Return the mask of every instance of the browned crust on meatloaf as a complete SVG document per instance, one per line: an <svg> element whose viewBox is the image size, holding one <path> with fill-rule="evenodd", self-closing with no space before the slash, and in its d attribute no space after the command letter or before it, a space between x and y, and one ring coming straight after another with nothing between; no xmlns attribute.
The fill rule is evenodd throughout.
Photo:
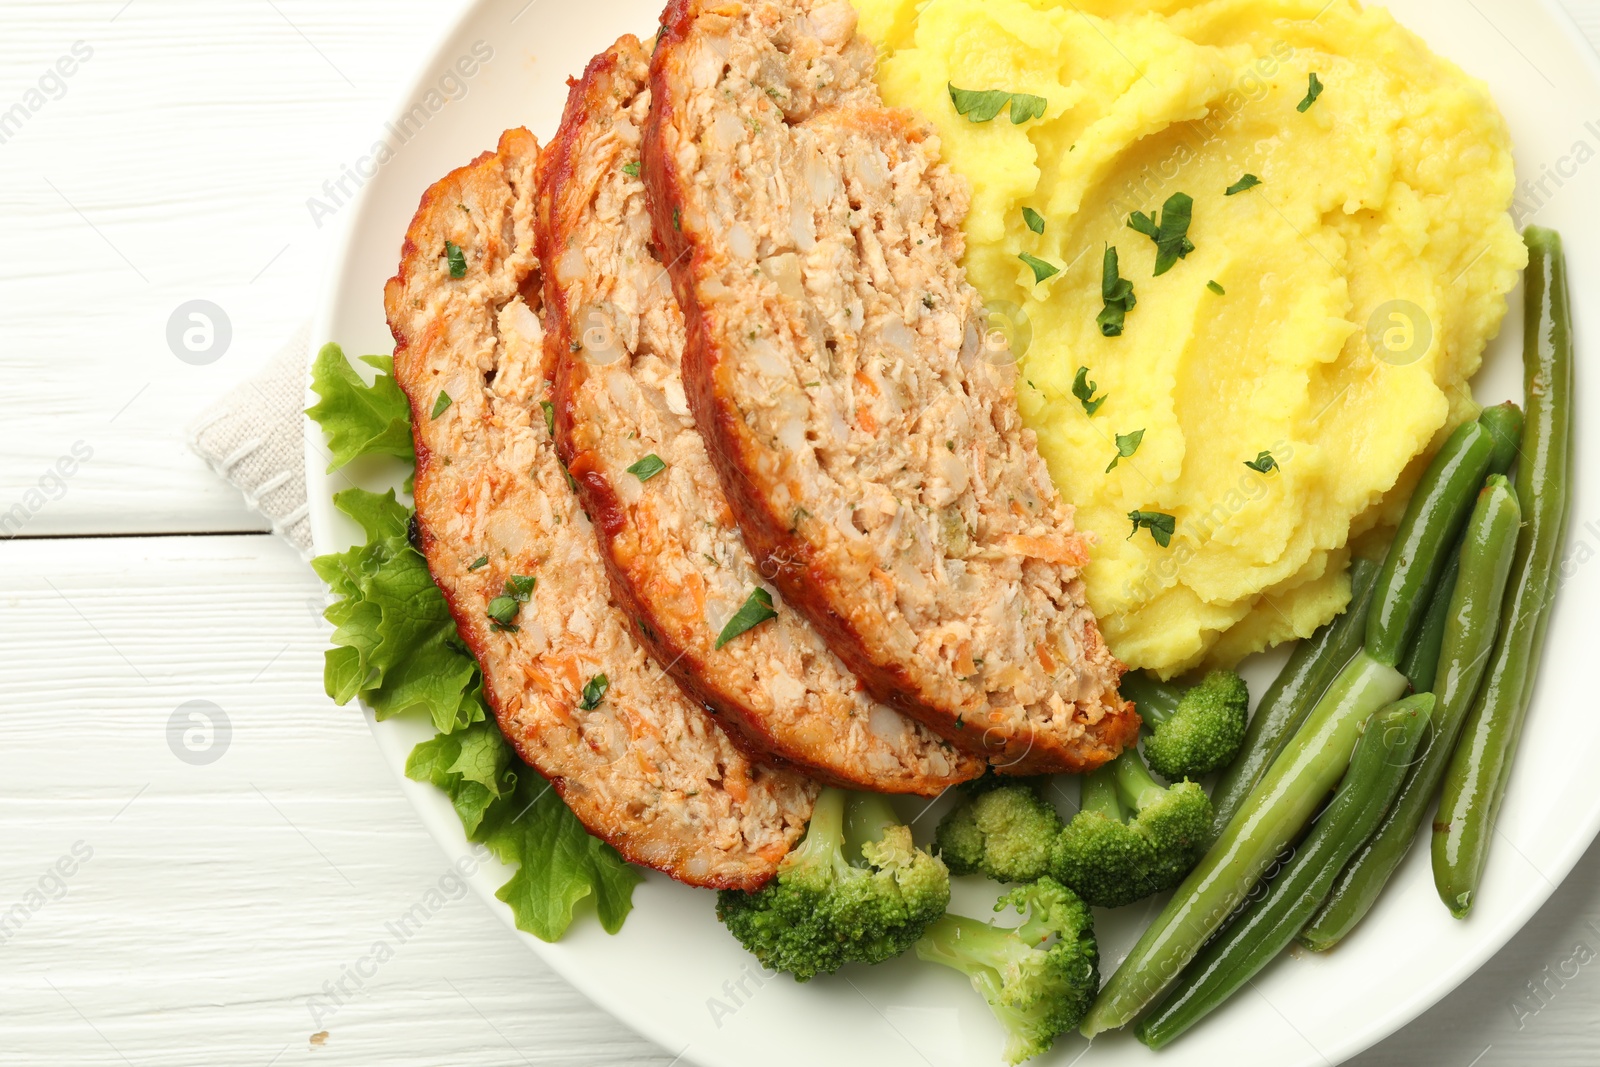
<svg viewBox="0 0 1600 1067"><path fill-rule="evenodd" d="M596 529L617 599L637 622L636 633L691 696L719 713L731 736L757 759L782 761L830 784L887 792L931 795L983 773L984 761L967 755L915 721L872 699L799 615L777 600L777 616L717 648L718 633L762 579L742 540L682 394L683 323L664 268L651 252L648 215L636 160L648 106L648 52L629 35L595 59L571 90L560 129L542 159L537 228L544 278L549 344L557 360L556 401L557 441ZM628 469L646 454L667 464L645 483Z"/></svg>
<svg viewBox="0 0 1600 1067"><path fill-rule="evenodd" d="M518 755L548 779L585 826L628 859L697 886L751 888L764 883L804 828L816 786L792 773L751 765L707 715L655 669L613 604L589 526L567 485L539 404L549 401L551 365L540 320L540 275L532 231L539 145L525 129L504 133L497 149L445 177L425 193L405 239L398 273L385 288L385 304L395 341L395 377L410 401L417 460L415 495L422 550L465 641L482 665L486 698ZM510 629L492 627L486 607L513 575L533 575L539 581ZM595 708L584 708L585 683L603 673L610 683ZM451 277L446 242L458 245L468 265L464 277ZM441 390L453 401L435 416Z"/></svg>
<svg viewBox="0 0 1600 1067"><path fill-rule="evenodd" d="M937 160L937 140L928 124L907 112L882 106L872 79L872 47L854 33L854 11L839 1L672 0L652 62L653 109L645 140L644 165L657 241L688 323L684 372L690 402L750 549L763 569L871 691L1011 774L1085 770L1102 764L1137 738L1138 718L1115 690L1123 668L1106 648L1086 603L1079 573L1088 552L1016 412L1011 360L978 354L982 307L959 267L966 188ZM804 277L789 292L754 266L798 251ZM941 480L940 465L954 461L960 470Z"/></svg>

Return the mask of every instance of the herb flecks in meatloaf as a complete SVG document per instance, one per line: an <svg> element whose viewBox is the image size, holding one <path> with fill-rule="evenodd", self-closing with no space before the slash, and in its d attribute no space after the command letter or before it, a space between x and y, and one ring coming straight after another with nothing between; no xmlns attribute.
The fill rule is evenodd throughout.
<svg viewBox="0 0 1600 1067"><path fill-rule="evenodd" d="M967 190L942 164L931 126L907 112L882 106L873 79L874 48L857 34L849 2L673 0L650 68L653 109L642 152L656 239L687 317L684 374L690 402L729 501L760 567L872 692L1010 773L1089 769L1137 739L1138 719L1115 691L1121 672L1086 605L1079 571L1089 551L1019 419L1009 354L987 345L981 301L959 265Z"/></svg>
<svg viewBox="0 0 1600 1067"><path fill-rule="evenodd" d="M618 598L643 624L639 635L689 692L722 712L721 723L758 758L775 758L832 783L877 791L934 794L983 772L984 765L922 725L869 697L801 615L780 600L776 605L742 540L688 406L682 380L683 320L663 266L652 253L644 186L634 166L649 109L648 54L636 39L625 36L574 83L559 132L546 151L536 227L545 261L546 320L557 359L556 426L558 441L595 528Z"/></svg>
<svg viewBox="0 0 1600 1067"><path fill-rule="evenodd" d="M415 494L422 550L466 641L482 664L486 695L505 735L524 760L549 779L584 825L627 858L694 885L747 888L763 884L798 837L809 815L816 786L796 775L754 765L732 745L710 717L656 669L629 631L629 619L612 604L592 531L569 488L541 409L552 391L540 314L540 271L533 230L539 151L534 137L521 128L504 134L497 148L429 188L406 235L399 271L386 287L386 307L396 343L395 376L411 402L417 459ZM500 624L487 608L514 576L534 577L511 625ZM441 389L454 400L436 419L428 417ZM453 270L445 249L459 247L467 269ZM593 680L603 674L609 683L597 697Z"/></svg>

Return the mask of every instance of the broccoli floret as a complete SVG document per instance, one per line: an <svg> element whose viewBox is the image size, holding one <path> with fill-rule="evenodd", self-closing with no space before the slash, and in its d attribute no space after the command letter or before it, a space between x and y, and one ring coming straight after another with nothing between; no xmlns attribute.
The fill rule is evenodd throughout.
<svg viewBox="0 0 1600 1067"><path fill-rule="evenodd" d="M718 894L717 915L733 935L768 968L790 972L797 981L806 981L819 973L832 973L848 962L877 963L901 954L918 938L927 924L945 912L950 896L949 874L942 860L913 846L910 829L901 823L884 797L825 788L818 799L804 839L780 864L775 878L759 891L725 890Z"/></svg>
<svg viewBox="0 0 1600 1067"><path fill-rule="evenodd" d="M1048 871L1051 848L1063 825L1054 807L1032 786L1018 783L1003 786L965 798L940 821L936 834L937 850L953 874L981 873L1001 882L1031 882Z"/></svg>
<svg viewBox="0 0 1600 1067"><path fill-rule="evenodd" d="M1245 681L1234 671L1221 670L1210 672L1201 682L1184 692L1135 673L1125 677L1122 688L1125 696L1135 701L1139 713L1151 732L1144 740L1144 754L1150 768L1167 780L1196 779L1223 769L1233 761L1243 742L1248 720L1249 693Z"/></svg>
<svg viewBox="0 0 1600 1067"><path fill-rule="evenodd" d="M1071 890L1046 875L1033 884L1017 887L996 901L995 911L1014 906L1025 918L1016 928L1001 927L972 918L947 914L930 925L915 946L920 959L951 967L966 975L1008 1032L1004 1055L1012 1066L1049 1050L1056 1036L1078 1026L1099 988L1098 953L1089 906Z"/></svg>
<svg viewBox="0 0 1600 1067"><path fill-rule="evenodd" d="M1054 876L1095 906L1118 907L1177 885L1200 858L1208 844L1212 810L1211 802L1199 785L1186 781L1164 788L1150 774L1135 748L1127 749L1109 764L1084 777L1081 809L1055 841L1051 865Z"/></svg>

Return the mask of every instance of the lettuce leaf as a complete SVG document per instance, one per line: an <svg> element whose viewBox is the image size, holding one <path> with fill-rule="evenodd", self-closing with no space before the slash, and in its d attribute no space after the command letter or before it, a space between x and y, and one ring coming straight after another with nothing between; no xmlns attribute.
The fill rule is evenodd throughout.
<svg viewBox="0 0 1600 1067"><path fill-rule="evenodd" d="M323 428L332 458L326 472L331 473L364 455L387 455L415 462L408 401L392 377L392 356L361 356L362 361L382 372L368 386L346 358L340 346L328 343L320 350L312 365L312 387L321 399L306 412Z"/></svg>
<svg viewBox="0 0 1600 1067"><path fill-rule="evenodd" d="M336 598L323 614L334 626L333 647L325 653L325 689L340 706L360 696L380 719L409 711L426 711L439 734L415 747L406 764L407 777L432 784L448 795L470 840L487 844L499 859L519 869L496 894L511 907L518 927L548 942L561 938L584 903L591 900L603 929L615 934L632 908L632 889L642 878L614 849L590 835L543 778L520 761L487 711L480 668L459 635L442 595L409 537L414 513L390 491L381 495L356 488L335 493L334 504L362 527L366 541L343 552L319 556L312 565ZM408 407L392 376L390 357L362 357L381 372L370 386L361 380L336 344L323 347L313 367L313 386L322 400L307 411L324 429L335 459L331 471L363 455L386 455L413 461Z"/></svg>
<svg viewBox="0 0 1600 1067"><path fill-rule="evenodd" d="M342 704L357 695L365 699L380 719L421 707L429 713L436 728L450 733L484 717L481 703L462 699L464 692L476 682L478 667L463 645L443 597L427 571L425 560L407 540L410 511L397 502L393 490L381 495L355 487L335 494L334 504L361 524L368 538L366 544L312 561L315 570L341 598L325 611L325 617L335 625L334 647L325 654L325 680L329 695Z"/></svg>
<svg viewBox="0 0 1600 1067"><path fill-rule="evenodd" d="M489 846L504 859L508 853L520 857L520 868L495 895L512 908L518 927L546 941L556 941L572 922L578 905L592 895L600 925L609 933L617 933L631 908L632 889L642 878L610 846L589 835L552 788L541 780L528 798L529 783L518 788L521 814L495 827L489 838Z"/></svg>
<svg viewBox="0 0 1600 1067"><path fill-rule="evenodd" d="M457 734L442 733L416 746L407 761L405 772L409 779L430 782L449 796L471 841L485 841L495 824L510 816L504 801L512 795L518 780L518 774L511 769L512 753L497 728L491 722L481 721Z"/></svg>

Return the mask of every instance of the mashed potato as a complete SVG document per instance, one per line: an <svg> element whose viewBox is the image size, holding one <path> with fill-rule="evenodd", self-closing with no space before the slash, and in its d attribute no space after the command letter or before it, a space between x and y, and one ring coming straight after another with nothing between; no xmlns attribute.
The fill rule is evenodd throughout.
<svg viewBox="0 0 1600 1067"><path fill-rule="evenodd" d="M858 0L863 30L881 46L880 84L889 103L914 108L937 124L946 160L973 185L966 265L1022 354L1021 407L1057 482L1099 544L1087 574L1089 597L1113 650L1128 663L1170 675L1207 661L1223 663L1314 629L1347 602L1349 539L1395 518L1435 441L1476 410L1466 385L1503 316L1526 253L1506 213L1514 185L1507 130L1485 87L1430 51L1382 9L1363 10L1348 0L1164 0ZM1127 227L1132 212L1156 213L1178 191L1193 197L1190 254L1156 277L1154 240ZM1014 125L1007 110L981 124L957 114L947 86L1043 96L1045 116ZM1103 250L1114 245L1137 300L1119 337L1101 336ZM1132 510L1173 516L1176 528L1166 548L1145 528L1129 539ZM1072 389L1080 366L1105 400L1091 417ZM1040 284L1017 256L1023 251L1061 270ZM1136 451L1107 472L1119 442L1143 430ZM1245 466L1265 450L1279 465L1266 474ZM1258 187L1224 195L1246 173L1260 178ZM1025 206L1045 220L1042 235L1026 225ZM1323 90L1302 112L1314 72Z"/></svg>

